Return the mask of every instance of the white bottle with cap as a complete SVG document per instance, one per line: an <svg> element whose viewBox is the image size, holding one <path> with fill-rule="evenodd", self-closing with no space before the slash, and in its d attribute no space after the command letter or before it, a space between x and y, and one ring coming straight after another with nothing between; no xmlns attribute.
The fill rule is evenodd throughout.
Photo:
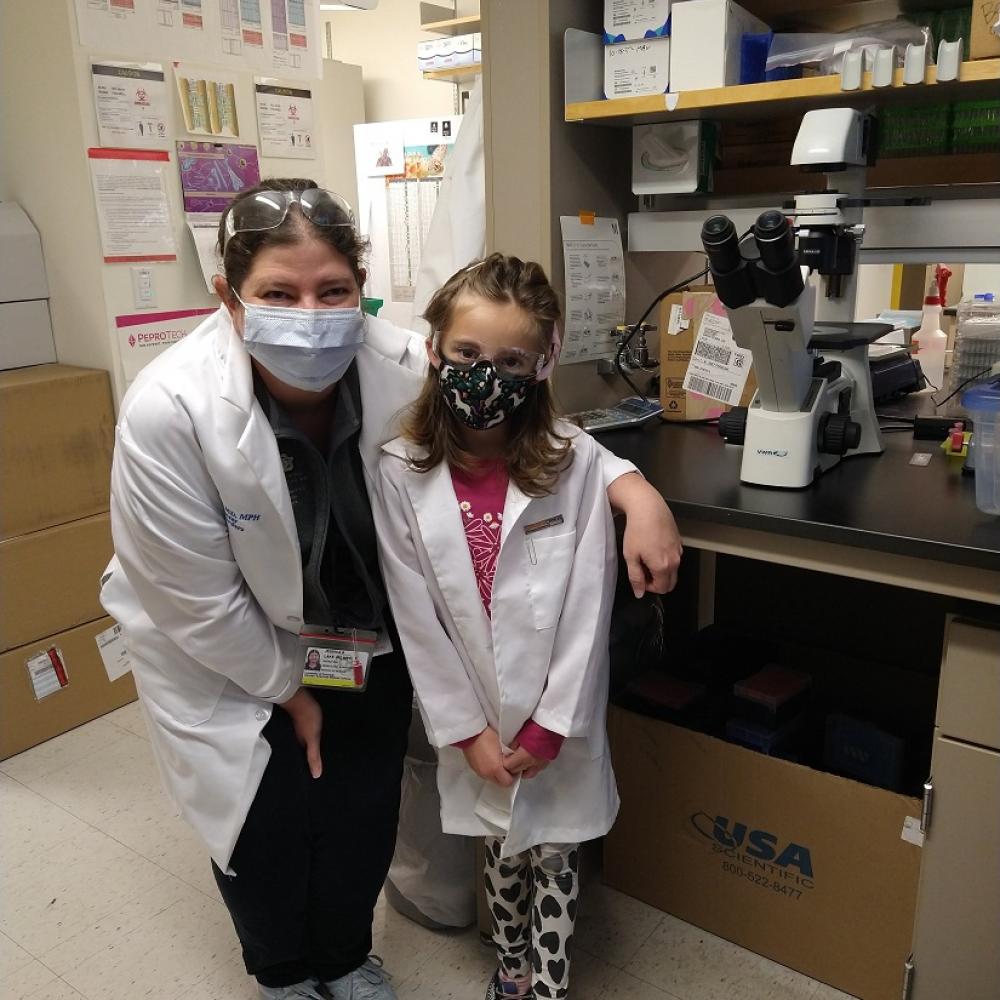
<svg viewBox="0 0 1000 1000"><path fill-rule="evenodd" d="M941 328L941 318L945 302L948 281L952 273L948 267L938 264L935 270L935 274L928 288L924 304L921 327L913 336L912 340L917 349L916 356L920 363L924 376L932 388L939 389L944 388L944 372L947 335Z"/></svg>

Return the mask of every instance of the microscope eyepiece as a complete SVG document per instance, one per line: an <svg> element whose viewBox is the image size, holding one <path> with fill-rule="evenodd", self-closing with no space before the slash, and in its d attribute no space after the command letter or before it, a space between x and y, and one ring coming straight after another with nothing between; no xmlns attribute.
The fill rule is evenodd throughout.
<svg viewBox="0 0 1000 1000"><path fill-rule="evenodd" d="M764 266L774 272L782 271L797 261L793 230L787 218L781 213L775 210L769 210L759 216L753 228L754 238L760 252L760 259Z"/></svg>
<svg viewBox="0 0 1000 1000"><path fill-rule="evenodd" d="M706 220L703 225L701 239L713 271L718 274L725 274L736 270L742 262L737 234L733 222L725 215L715 215Z"/></svg>

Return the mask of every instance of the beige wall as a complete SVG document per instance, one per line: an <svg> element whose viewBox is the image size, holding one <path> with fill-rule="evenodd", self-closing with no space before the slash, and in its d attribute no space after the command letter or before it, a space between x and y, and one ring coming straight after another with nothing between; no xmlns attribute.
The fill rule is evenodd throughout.
<svg viewBox="0 0 1000 1000"><path fill-rule="evenodd" d="M19 201L40 232L51 294L50 305L57 355L60 362L108 369L119 398L125 387L114 335L115 316L135 312L129 265L102 263L98 222L86 149L99 144L90 73L90 57L128 59L131 53L82 49L78 43L74 0L3 0L3 20L0 30L0 155L5 160L0 175L0 196ZM262 176L307 176L352 196L354 183L353 124L364 119L358 68L323 62L330 79L314 84L314 114L326 127L319 136L316 160L261 158ZM177 262L152 265L157 311L213 306L217 300L207 292L184 219L176 157L172 152L166 180L178 256ZM237 72L241 142L258 142L252 72ZM173 138L185 138L179 106L172 92L170 123ZM158 60L168 66L172 52L158 53Z"/></svg>
<svg viewBox="0 0 1000 1000"><path fill-rule="evenodd" d="M362 66L367 120L373 122L454 114L454 88L451 84L423 80L417 66L417 43L439 37L422 31L420 27L420 5L418 0L381 0L375 10L359 12L328 12L321 15L331 26L332 58ZM460 13L477 12L475 5L469 10L460 9Z"/></svg>

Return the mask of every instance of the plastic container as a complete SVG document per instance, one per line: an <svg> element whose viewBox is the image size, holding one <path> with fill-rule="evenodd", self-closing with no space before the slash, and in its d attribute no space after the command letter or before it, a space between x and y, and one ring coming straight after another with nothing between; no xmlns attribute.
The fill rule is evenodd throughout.
<svg viewBox="0 0 1000 1000"><path fill-rule="evenodd" d="M991 382L976 386L962 394L962 403L974 421L976 501L978 509L988 514L1000 515L1000 379L994 378Z"/></svg>
<svg viewBox="0 0 1000 1000"><path fill-rule="evenodd" d="M1000 151L1000 100L971 102L958 102L954 104L951 125L951 151L955 153L979 153Z"/></svg>
<svg viewBox="0 0 1000 1000"><path fill-rule="evenodd" d="M953 107L949 102L916 106L885 107L881 112L876 132L877 154L878 158L893 158L942 154L949 152L952 123Z"/></svg>
<svg viewBox="0 0 1000 1000"><path fill-rule="evenodd" d="M957 327L954 353L948 388L949 393L956 392L970 380L986 381L990 378L986 372L993 364L1000 362L1000 303L977 297L975 301L959 303L957 314Z"/></svg>

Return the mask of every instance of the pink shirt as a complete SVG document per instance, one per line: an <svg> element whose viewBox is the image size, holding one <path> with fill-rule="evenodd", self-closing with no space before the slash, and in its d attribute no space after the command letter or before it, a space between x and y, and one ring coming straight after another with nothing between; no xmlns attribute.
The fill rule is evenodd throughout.
<svg viewBox="0 0 1000 1000"><path fill-rule="evenodd" d="M466 472L455 468L451 469L452 482L458 502L480 595L486 614L491 615L492 587L500 548L504 506L509 479L504 460L497 460L486 464L475 472ZM529 719L517 737L517 742L534 756L548 760L556 759L564 738ZM464 750L477 737L471 737L453 745Z"/></svg>

